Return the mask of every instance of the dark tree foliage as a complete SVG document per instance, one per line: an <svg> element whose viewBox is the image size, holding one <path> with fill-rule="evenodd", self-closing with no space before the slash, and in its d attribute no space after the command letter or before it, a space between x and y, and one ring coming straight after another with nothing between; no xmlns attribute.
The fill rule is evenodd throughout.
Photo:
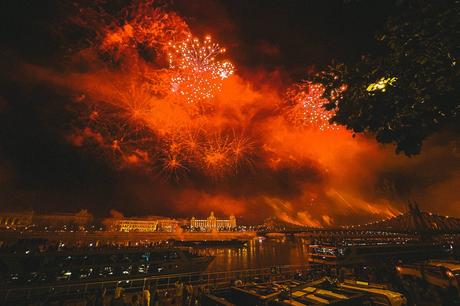
<svg viewBox="0 0 460 306"><path fill-rule="evenodd" d="M323 83L326 88L325 96L331 101L324 106L328 109L336 109L338 113L330 120L344 126L356 133L373 133L379 143L396 143L396 152L403 152L408 156L420 153L422 142L429 136L442 128L450 127L459 128L458 115L460 108L459 100L460 34L460 1L438 1L404 1L398 5L398 16L390 17L383 30L376 38L381 47L378 54L364 55L358 62L351 64L332 64L325 71L314 77L314 81ZM337 89L345 83L348 89L339 95Z"/></svg>

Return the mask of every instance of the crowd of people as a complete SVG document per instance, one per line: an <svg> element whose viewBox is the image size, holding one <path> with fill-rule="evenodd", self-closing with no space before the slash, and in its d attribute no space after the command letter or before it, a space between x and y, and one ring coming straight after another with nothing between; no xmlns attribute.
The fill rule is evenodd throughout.
<svg viewBox="0 0 460 306"><path fill-rule="evenodd" d="M193 286L189 283L183 283L179 281L176 281L173 289L159 289L147 284L141 292L129 293L122 287L117 287L113 294L109 294L105 288L96 294L89 297L88 300L87 305L96 306L157 306L162 305L177 306L182 305L186 306L199 305L199 300L201 295L205 290L204 288Z"/></svg>

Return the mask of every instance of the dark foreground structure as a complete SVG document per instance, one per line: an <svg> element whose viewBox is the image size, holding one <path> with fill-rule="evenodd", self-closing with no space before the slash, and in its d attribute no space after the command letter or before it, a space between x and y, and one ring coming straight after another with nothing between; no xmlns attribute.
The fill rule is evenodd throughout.
<svg viewBox="0 0 460 306"><path fill-rule="evenodd" d="M198 273L176 274L118 281L106 281L79 283L59 284L47 286L32 286L12 288L1 291L3 305L97 305L96 301L103 300L105 305L111 305L118 300L122 300L128 305L136 294L141 300L150 295L150 305L289 305L290 301L297 301L298 305L325 305L332 301L341 305L374 305L370 304L375 298L386 302L380 305L406 305L404 295L392 291L384 287L373 289L379 291L372 292L365 288L359 288L360 284L355 282L341 283L337 280L337 272L333 269L325 269L318 266L278 266L261 269L233 271L214 273Z"/></svg>
<svg viewBox="0 0 460 306"><path fill-rule="evenodd" d="M188 273L152 276L141 278L127 278L123 280L111 280L80 282L72 282L48 285L4 288L0 290L1 305L126 305L137 305L129 303L134 300L150 300L150 305L192 305L227 306L234 305L249 306L264 305L268 306L295 305L387 305L392 306L415 305L459 305L460 263L452 261L431 261L408 265L401 264L393 268L382 263L381 267L361 265L359 270L355 267L341 267L329 265L277 266L267 268L207 273ZM377 273L378 267L387 273ZM378 284L369 281L374 279Z"/></svg>

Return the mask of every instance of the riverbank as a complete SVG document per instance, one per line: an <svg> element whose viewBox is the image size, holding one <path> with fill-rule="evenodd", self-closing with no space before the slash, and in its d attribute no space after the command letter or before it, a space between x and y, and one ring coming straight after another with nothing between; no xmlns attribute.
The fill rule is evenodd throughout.
<svg viewBox="0 0 460 306"><path fill-rule="evenodd" d="M84 244L103 245L108 244L131 245L138 243L147 243L171 240L184 241L214 241L237 240L249 240L256 237L256 232L252 231L240 232L152 232L148 233L140 232L111 232L107 231L87 232L80 231L74 232L31 232L9 231L2 231L0 234L0 242L9 243L22 239L45 239L51 242L62 242L68 244Z"/></svg>

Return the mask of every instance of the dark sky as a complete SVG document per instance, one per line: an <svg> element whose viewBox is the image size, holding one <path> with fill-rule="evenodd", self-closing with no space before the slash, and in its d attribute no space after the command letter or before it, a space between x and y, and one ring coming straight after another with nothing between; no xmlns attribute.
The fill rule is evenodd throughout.
<svg viewBox="0 0 460 306"><path fill-rule="evenodd" d="M247 1L241 0L231 1L213 1L200 0L196 1L177 1L178 6L189 19L191 26L200 32L213 31L230 46L231 54L243 67L256 67L261 66L265 68L282 67L296 76L302 76L306 67L313 65L324 65L329 63L332 58L343 60L354 59L362 53L372 49L374 32L380 30L389 13L394 7L391 1L340 1L335 0L323 1L313 1L309 0L301 1Z"/></svg>
<svg viewBox="0 0 460 306"><path fill-rule="evenodd" d="M160 195L162 182L146 178L144 174L114 169L95 153L89 154L74 148L66 140L65 135L70 128L72 116L66 103L66 92L42 83L26 81L14 67L20 62L45 66L58 66L64 61L71 41L81 38L81 33L69 31L62 37L61 26L68 17L72 1L50 1L18 0L1 2L0 9L0 126L0 206L9 210L34 209L38 211L75 211L81 208L88 208L96 214L105 215L109 208L116 208L128 214L156 213L161 214L174 214L163 201L164 197ZM268 74L275 71L281 75L281 88L293 81L298 81L308 72L328 64L331 60L350 61L369 51L375 51L374 33L380 30L388 16L395 8L392 1L370 1L250 0L213 1L209 0L174 0L167 6L178 12L188 23L196 35L211 34L227 47L229 56L236 65L240 75L254 75L255 71L262 70ZM112 1L111 7L114 11L128 1ZM142 189L146 196L140 198L138 189ZM150 184L160 186L152 191Z"/></svg>
<svg viewBox="0 0 460 306"><path fill-rule="evenodd" d="M302 77L305 67L312 65L326 65L333 58L341 60L351 60L374 47L373 36L382 26L387 17L395 7L392 1L370 1L340 0L316 1L311 0L287 1L278 0L266 1L256 0L252 1L238 0L172 0L167 6L183 16L197 35L214 34L229 50L229 54L241 67L252 68L260 66L264 68L281 67L298 77ZM1 7L2 37L1 45L3 50L7 50L18 56L34 62L49 61L64 53L63 39L58 34L59 28L69 15L72 1L47 0L38 2L33 0L3 1ZM110 1L110 7L115 11L130 1ZM79 37L78 33L67 32L66 41ZM82 4L86 1L75 1Z"/></svg>

